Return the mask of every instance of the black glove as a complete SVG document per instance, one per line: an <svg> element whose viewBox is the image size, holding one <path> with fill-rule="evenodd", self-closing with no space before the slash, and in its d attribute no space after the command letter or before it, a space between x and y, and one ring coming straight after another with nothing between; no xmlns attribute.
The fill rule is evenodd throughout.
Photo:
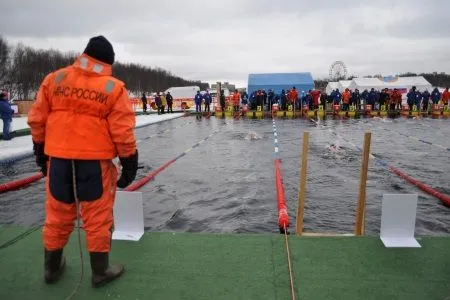
<svg viewBox="0 0 450 300"><path fill-rule="evenodd" d="M34 154L36 157L36 163L41 169L42 174L45 176L47 176L47 163L49 159L49 158L44 152L45 144L43 143L37 143L33 142L33 148Z"/></svg>
<svg viewBox="0 0 450 300"><path fill-rule="evenodd" d="M138 167L138 150L136 149L136 153L127 158L119 157L120 162L122 166L122 170L121 175L116 185L120 188L124 188L131 184L134 180L135 179Z"/></svg>

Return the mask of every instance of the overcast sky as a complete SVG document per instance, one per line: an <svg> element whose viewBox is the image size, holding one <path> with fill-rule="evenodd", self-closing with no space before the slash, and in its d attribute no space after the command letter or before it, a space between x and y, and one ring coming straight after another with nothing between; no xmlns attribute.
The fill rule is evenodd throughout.
<svg viewBox="0 0 450 300"><path fill-rule="evenodd" d="M163 68L185 78L213 82L220 80L233 82L246 87L248 73L293 72L310 71L315 79L328 76L330 65L337 60L345 61L349 73L358 76L374 74L392 75L403 72L450 72L450 21L449 17L450 0L388 0L384 1L344 0L229 0L225 1L207 0L116 1L110 0L73 1L39 0L2 0L0 10L0 34L11 43L20 42L38 48L52 48L64 51L83 51L89 37L102 34L112 42L118 61L139 63Z"/></svg>

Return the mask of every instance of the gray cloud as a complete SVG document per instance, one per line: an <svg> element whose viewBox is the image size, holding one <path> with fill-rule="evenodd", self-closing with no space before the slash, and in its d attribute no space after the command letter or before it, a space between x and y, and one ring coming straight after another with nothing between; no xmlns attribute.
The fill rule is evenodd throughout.
<svg viewBox="0 0 450 300"><path fill-rule="evenodd" d="M65 51L82 51L89 37L102 33L114 44L117 60L140 63L164 68L179 76L207 81L226 80L245 85L248 73L311 71L315 77L326 77L331 62L343 59L351 74L360 75L381 73L386 75L409 71L417 72L450 70L450 61L447 57L450 47L450 41L445 18L450 4L443 0L396 0L369 1L345 0L279 0L230 0L225 3L216 1L200 0L181 1L177 0L153 1L113 1L99 0L93 1L20 0L2 4L0 15L1 34L12 42L22 42L38 48L56 48Z"/></svg>

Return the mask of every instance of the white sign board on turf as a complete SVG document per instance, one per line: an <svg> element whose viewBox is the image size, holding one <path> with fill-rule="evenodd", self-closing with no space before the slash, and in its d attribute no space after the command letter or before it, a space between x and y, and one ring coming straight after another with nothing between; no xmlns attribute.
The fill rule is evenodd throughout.
<svg viewBox="0 0 450 300"><path fill-rule="evenodd" d="M114 214L114 231L112 237L113 240L120 240L139 241L144 233L143 201L141 192L131 192L117 191L113 212Z"/></svg>
<svg viewBox="0 0 450 300"><path fill-rule="evenodd" d="M414 236L417 204L418 198L418 194L383 194L381 222L380 237L385 247L392 248L396 247L399 248L419 248L421 247Z"/></svg>

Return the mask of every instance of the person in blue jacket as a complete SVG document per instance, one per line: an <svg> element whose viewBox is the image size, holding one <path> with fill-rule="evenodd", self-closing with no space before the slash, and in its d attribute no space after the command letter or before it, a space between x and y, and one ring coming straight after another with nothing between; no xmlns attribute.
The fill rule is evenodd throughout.
<svg viewBox="0 0 450 300"><path fill-rule="evenodd" d="M422 103L423 109L424 111L428 111L430 96L431 96L427 89L422 93Z"/></svg>
<svg viewBox="0 0 450 300"><path fill-rule="evenodd" d="M351 105L353 105L355 106L357 111L359 111L361 106L361 96L358 89L355 89L351 96Z"/></svg>
<svg viewBox="0 0 450 300"><path fill-rule="evenodd" d="M250 109L252 110L256 110L256 105L257 107L256 103L257 103L256 97L257 91L253 91L250 96Z"/></svg>
<svg viewBox="0 0 450 300"><path fill-rule="evenodd" d="M157 111L158 115L162 114L162 102L161 98L160 93L156 93L155 98L155 104L157 107Z"/></svg>
<svg viewBox="0 0 450 300"><path fill-rule="evenodd" d="M204 111L206 112L210 112L210 105L212 102L212 98L210 93L209 95L209 91L206 91L206 92L203 96L205 107Z"/></svg>
<svg viewBox="0 0 450 300"><path fill-rule="evenodd" d="M3 92L1 93L0 94L0 116L3 122L3 140L11 140L12 137L10 133L10 125L12 121L12 118L14 111L11 107L10 103L8 102L7 95L7 94Z"/></svg>
<svg viewBox="0 0 450 300"><path fill-rule="evenodd" d="M269 89L267 96L268 102L267 111L270 111L272 108L273 103L275 95L273 90L271 89Z"/></svg>
<svg viewBox="0 0 450 300"><path fill-rule="evenodd" d="M303 89L300 93L299 98L301 100L296 102L297 105L296 110L300 110L298 109L303 108L303 105L305 105L306 98L306 94L304 90Z"/></svg>
<svg viewBox="0 0 450 300"><path fill-rule="evenodd" d="M363 104L365 105L368 104L368 97L369 93L367 89L365 89L361 94L361 99L363 100Z"/></svg>
<svg viewBox="0 0 450 300"><path fill-rule="evenodd" d="M202 111L201 109L201 105L203 98L203 97L200 93L200 91L197 91L197 93L194 98L194 100L196 107L196 112L200 112Z"/></svg>
<svg viewBox="0 0 450 300"><path fill-rule="evenodd" d="M377 100L378 96L376 91L375 91L373 87L370 92L368 94L367 104L371 105L371 108L372 110L375 109L375 104Z"/></svg>
<svg viewBox="0 0 450 300"><path fill-rule="evenodd" d="M276 93L275 92L274 102L272 103L277 104L278 104L279 107L280 105L280 94Z"/></svg>
<svg viewBox="0 0 450 300"><path fill-rule="evenodd" d="M433 104L438 104L438 103L441 98L441 94L438 89L439 88L435 88L431 94L431 99Z"/></svg>
<svg viewBox="0 0 450 300"><path fill-rule="evenodd" d="M282 111L286 111L287 109L287 97L286 93L284 89L282 89L280 97L280 103L281 109Z"/></svg>
<svg viewBox="0 0 450 300"><path fill-rule="evenodd" d="M407 103L409 107L409 110L412 111L413 107L416 102L417 97L416 94L416 88L414 85L411 90L408 92L407 97Z"/></svg>
<svg viewBox="0 0 450 300"><path fill-rule="evenodd" d="M340 92L339 93L339 89L337 89L331 93L332 98L333 100L333 104L335 105L339 105L341 101L342 96Z"/></svg>
<svg viewBox="0 0 450 300"><path fill-rule="evenodd" d="M248 103L248 97L249 99L247 92L244 91L241 95L241 99L242 105L247 105Z"/></svg>
<svg viewBox="0 0 450 300"><path fill-rule="evenodd" d="M415 102L416 108L419 112L420 111L422 98L422 93L420 91L416 91L415 98Z"/></svg>
<svg viewBox="0 0 450 300"><path fill-rule="evenodd" d="M307 94L305 96L305 100L304 105L307 104L309 109L313 109L313 98L311 92L312 94L312 90L309 90Z"/></svg>

